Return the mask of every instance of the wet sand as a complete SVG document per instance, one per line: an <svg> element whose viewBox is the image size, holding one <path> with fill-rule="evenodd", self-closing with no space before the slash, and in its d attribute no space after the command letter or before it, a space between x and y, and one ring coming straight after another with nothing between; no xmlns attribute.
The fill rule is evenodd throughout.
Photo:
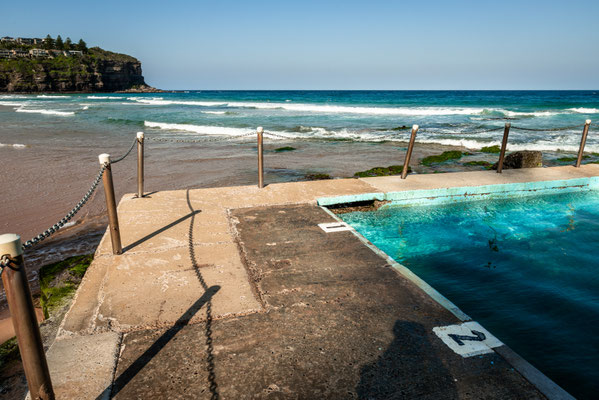
<svg viewBox="0 0 599 400"><path fill-rule="evenodd" d="M6 309L0 311L0 344L5 342L15 336L15 333L10 316L10 312ZM37 319L40 324L44 319L43 312L41 308L35 308Z"/></svg>

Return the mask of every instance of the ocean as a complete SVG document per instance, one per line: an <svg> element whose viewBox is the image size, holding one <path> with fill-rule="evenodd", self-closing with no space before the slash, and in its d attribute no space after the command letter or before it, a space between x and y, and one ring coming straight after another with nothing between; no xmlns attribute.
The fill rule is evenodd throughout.
<svg viewBox="0 0 599 400"><path fill-rule="evenodd" d="M6 138L6 128L33 125L70 133L53 135L53 141L89 140L89 133L103 132L102 137L108 140L138 130L160 137L232 136L246 134L261 125L268 131L293 139L351 140L369 142L392 141L406 141L410 130L393 130L403 126L419 125L418 142L477 148L500 143L502 130L484 133L479 131L501 127L508 121L514 126L510 134L510 149L577 151L580 138L580 133L585 120L599 118L599 91L193 91L174 93L136 94L0 95L0 105L12 108L15 112L2 112L1 146L28 145L39 140L32 135ZM590 134L587 146L588 151L599 152L599 135ZM540 129L565 127L577 126L566 131L520 131L517 127ZM78 134L71 133L75 126Z"/></svg>
<svg viewBox="0 0 599 400"><path fill-rule="evenodd" d="M146 191L256 184L256 137L250 134L259 126L275 136L265 134L265 182L270 183L303 180L314 174L327 174L334 178L351 177L357 172L376 167L402 164L411 129L396 129L420 125L411 165L415 173L480 170L484 167L462 163L443 163L433 169L419 165L422 157L454 149L475 149L500 143L504 124L509 121L513 127L510 133L508 150L541 149L546 165L565 165L555 160L577 151L585 119L599 119L599 91L188 91L174 93L126 94L0 94L0 202L0 233L18 233L26 241L56 223L78 202L90 186L99 169L98 154L109 152L115 159L129 148L138 130L146 133ZM70 224L56 235L57 241L47 240L28 254L29 263L38 265L71 255L92 252L106 224L104 199L100 189ZM117 200L136 189L135 154L113 167ZM587 151L599 153L599 136L592 124L587 144ZM467 160L491 163L496 162L497 154L474 153ZM291 146L294 151L276 152L277 148Z"/></svg>

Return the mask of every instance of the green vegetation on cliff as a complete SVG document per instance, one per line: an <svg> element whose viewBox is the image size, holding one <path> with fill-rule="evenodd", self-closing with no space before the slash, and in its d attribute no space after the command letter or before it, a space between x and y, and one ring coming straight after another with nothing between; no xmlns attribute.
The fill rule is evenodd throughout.
<svg viewBox="0 0 599 400"><path fill-rule="evenodd" d="M0 58L0 92L106 92L126 90L134 88L148 88L142 75L141 64L137 59L131 56L112 52L96 47L88 48L81 54L64 55L55 48L54 54L49 57L36 57L32 56L11 58ZM29 45L20 45L21 50L30 50L41 46ZM13 43L5 46L14 47ZM64 42L61 47L66 47Z"/></svg>

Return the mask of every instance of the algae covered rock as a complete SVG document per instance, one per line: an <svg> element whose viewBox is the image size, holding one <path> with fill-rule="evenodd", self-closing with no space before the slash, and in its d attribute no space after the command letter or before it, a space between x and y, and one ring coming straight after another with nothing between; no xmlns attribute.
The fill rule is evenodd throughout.
<svg viewBox="0 0 599 400"><path fill-rule="evenodd" d="M364 171L356 172L353 177L368 177L385 176L400 175L403 170L403 166L394 165L387 167L377 167ZM408 172L412 172L411 167L408 167Z"/></svg>
<svg viewBox="0 0 599 400"><path fill-rule="evenodd" d="M512 169L529 168L533 168L542 167L542 151L534 151L524 150L522 151L517 151L506 156L504 160L503 169ZM498 162L493 165L493 169L497 169Z"/></svg>
<svg viewBox="0 0 599 400"><path fill-rule="evenodd" d="M460 151L453 151L446 151L441 154L437 155L428 156L422 159L421 162L422 165L429 166L451 160L455 160L460 159L464 155L468 155Z"/></svg>
<svg viewBox="0 0 599 400"><path fill-rule="evenodd" d="M480 151L484 153L496 154L500 153L501 149L499 145L494 145L492 146L488 146L482 147Z"/></svg>

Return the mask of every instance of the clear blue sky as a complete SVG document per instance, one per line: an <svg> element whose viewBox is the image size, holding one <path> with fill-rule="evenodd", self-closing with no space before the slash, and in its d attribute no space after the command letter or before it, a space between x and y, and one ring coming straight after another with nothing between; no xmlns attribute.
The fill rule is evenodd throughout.
<svg viewBox="0 0 599 400"><path fill-rule="evenodd" d="M81 36L90 45L133 55L142 61L146 81L156 87L169 89L599 89L599 0L539 1L535 0L505 1L350 1L180 1L71 1L59 2L3 2L1 15L0 36L44 36L48 33L78 40Z"/></svg>

